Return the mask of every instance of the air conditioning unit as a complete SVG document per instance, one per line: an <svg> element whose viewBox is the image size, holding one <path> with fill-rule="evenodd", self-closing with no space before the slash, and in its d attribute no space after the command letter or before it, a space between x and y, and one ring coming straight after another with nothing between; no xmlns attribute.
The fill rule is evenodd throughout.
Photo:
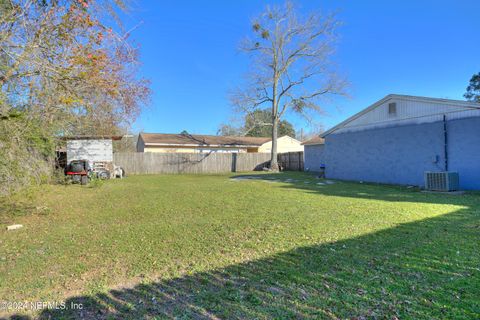
<svg viewBox="0 0 480 320"><path fill-rule="evenodd" d="M432 191L442 191L446 192L453 191L459 191L459 176L458 172L425 172L424 176L425 182L425 189Z"/></svg>

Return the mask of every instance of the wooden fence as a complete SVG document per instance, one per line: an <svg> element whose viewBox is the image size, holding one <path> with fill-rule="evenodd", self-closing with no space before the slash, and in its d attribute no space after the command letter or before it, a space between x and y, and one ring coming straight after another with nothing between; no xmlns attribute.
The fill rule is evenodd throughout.
<svg viewBox="0 0 480 320"><path fill-rule="evenodd" d="M304 159L303 152L289 152L287 153L282 153L278 154L278 161L280 166L282 170L289 171L303 171L304 169Z"/></svg>
<svg viewBox="0 0 480 320"><path fill-rule="evenodd" d="M265 153L208 153L204 154L176 153L114 153L114 164L125 169L127 174L171 174L188 173L192 174L237 172L248 171L261 170L269 164L270 155Z"/></svg>
<svg viewBox="0 0 480 320"><path fill-rule="evenodd" d="M127 174L178 174L182 173L197 174L215 173L244 172L261 170L269 166L270 158L270 153L207 153L203 154L185 153L114 153L114 164L125 169ZM286 154L279 154L279 162L283 170L303 170L303 153L296 152L289 156Z"/></svg>

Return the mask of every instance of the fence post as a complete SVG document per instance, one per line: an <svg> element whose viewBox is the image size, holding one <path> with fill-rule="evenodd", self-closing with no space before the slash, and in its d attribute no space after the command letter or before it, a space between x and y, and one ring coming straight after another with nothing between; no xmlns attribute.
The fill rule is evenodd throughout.
<svg viewBox="0 0 480 320"><path fill-rule="evenodd" d="M304 152L298 152L299 158L299 171L303 171L304 169L303 153Z"/></svg>
<svg viewBox="0 0 480 320"><path fill-rule="evenodd" d="M298 152L296 153L298 162L297 167L297 171L300 171L300 165L301 167L300 158L300 153Z"/></svg>
<svg viewBox="0 0 480 320"><path fill-rule="evenodd" d="M231 170L232 172L236 172L237 170L237 153L232 153L231 156L232 154L231 165Z"/></svg>

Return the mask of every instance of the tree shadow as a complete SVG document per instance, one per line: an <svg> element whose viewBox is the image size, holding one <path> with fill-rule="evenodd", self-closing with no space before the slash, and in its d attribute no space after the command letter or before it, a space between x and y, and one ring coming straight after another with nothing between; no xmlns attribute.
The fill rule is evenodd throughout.
<svg viewBox="0 0 480 320"><path fill-rule="evenodd" d="M467 208L442 216L399 225L393 228L342 241L298 248L294 250L212 271L196 273L177 278L150 283L139 284L133 287L117 289L104 293L74 297L67 300L65 310L44 309L39 315L40 319L160 319L167 318L190 319L403 319L480 319L480 255L480 213L477 208ZM82 309L71 309L72 305L83 305Z"/></svg>
<svg viewBox="0 0 480 320"><path fill-rule="evenodd" d="M16 218L34 214L41 215L47 215L50 213L50 209L44 206L36 206L27 201L14 201L8 198L0 198L0 225L12 223Z"/></svg>
<svg viewBox="0 0 480 320"><path fill-rule="evenodd" d="M372 183L363 183L352 181L344 181L322 178L318 178L316 174L303 172L282 172L280 173L247 174L231 176L231 179L249 180L281 183L280 187L286 189L297 189L309 193L327 196L356 198L377 200L393 202L410 202L463 205L467 206L472 203L472 199L480 197L480 192L474 191L469 191L464 194L432 193L423 192L420 188L412 186L408 186Z"/></svg>

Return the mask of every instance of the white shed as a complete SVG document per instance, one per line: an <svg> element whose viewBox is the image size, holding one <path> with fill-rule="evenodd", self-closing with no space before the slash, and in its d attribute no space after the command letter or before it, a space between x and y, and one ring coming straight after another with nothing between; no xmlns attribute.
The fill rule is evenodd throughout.
<svg viewBox="0 0 480 320"><path fill-rule="evenodd" d="M67 164L74 160L88 160L91 166L93 167L95 163L101 162L110 164L113 163L113 140L120 140L122 137L114 136L75 136L63 138L67 141L66 152L67 150Z"/></svg>

